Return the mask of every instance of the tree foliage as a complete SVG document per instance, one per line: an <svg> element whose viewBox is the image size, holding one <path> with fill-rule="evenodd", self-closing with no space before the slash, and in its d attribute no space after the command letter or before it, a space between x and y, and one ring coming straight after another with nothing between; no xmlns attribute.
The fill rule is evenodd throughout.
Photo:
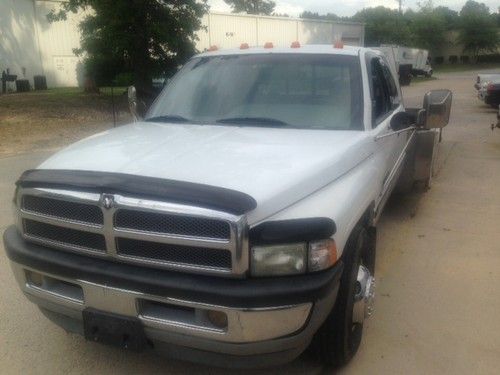
<svg viewBox="0 0 500 375"><path fill-rule="evenodd" d="M459 13L447 7L443 6L440 6L433 8L433 13L440 16L444 22L444 23L446 30L450 30L457 29L459 26L460 20Z"/></svg>
<svg viewBox="0 0 500 375"><path fill-rule="evenodd" d="M421 4L418 12L414 12L412 16L407 13L405 15L408 22L411 34L411 40L412 46L428 50L432 53L435 53L442 48L446 41L447 22L443 10L448 8L441 7L440 12L433 8L432 2L428 0L428 2Z"/></svg>
<svg viewBox="0 0 500 375"><path fill-rule="evenodd" d="M471 53L476 58L480 52L493 52L500 44L499 32L494 17L490 15L488 7L485 4L470 0L468 0L460 12L460 26L459 41L464 45L464 50Z"/></svg>
<svg viewBox="0 0 500 375"><path fill-rule="evenodd" d="M201 18L208 8L205 0L184 0L70 0L62 2L59 10L51 12L48 17L51 22L66 19L68 12L88 11L86 16L79 25L81 32L81 48L75 51L83 57L87 75L91 76L100 84L109 84L119 73L131 72L134 83L139 90L148 91L151 87L152 78L159 75L168 75L195 53L195 32L201 28Z"/></svg>
<svg viewBox="0 0 500 375"><path fill-rule="evenodd" d="M382 44L396 44L426 49L436 56L447 42L447 32L454 30L459 31L459 42L464 45L464 52L468 52L476 56L480 53L489 52L494 52L499 45L500 9L498 14L490 14L489 8L484 5L471 0L467 1L460 13L443 6L434 7L433 0L426 0L418 6L417 11L409 9L403 14L395 10L380 6L372 8L366 8L358 12L353 17L339 17L334 14L326 14L322 15L314 12L305 11L301 14L301 18L307 18L331 20L343 20L361 22L365 24L365 45L370 46L378 46Z"/></svg>
<svg viewBox="0 0 500 375"><path fill-rule="evenodd" d="M256 15L271 15L275 9L276 3L271 0L224 0L227 4L231 6L233 13L244 13Z"/></svg>
<svg viewBox="0 0 500 375"><path fill-rule="evenodd" d="M352 18L353 21L361 22L365 23L365 44L368 46L378 46L381 44L399 44L403 45L408 44L411 38L408 24L402 14L401 14L396 10L393 10L381 6L373 8L367 8L356 13Z"/></svg>
<svg viewBox="0 0 500 375"><path fill-rule="evenodd" d="M305 11L300 14L300 18L307 19L315 19L330 20L334 21L339 20L342 18L337 15L333 13L329 13L322 15L316 12Z"/></svg>

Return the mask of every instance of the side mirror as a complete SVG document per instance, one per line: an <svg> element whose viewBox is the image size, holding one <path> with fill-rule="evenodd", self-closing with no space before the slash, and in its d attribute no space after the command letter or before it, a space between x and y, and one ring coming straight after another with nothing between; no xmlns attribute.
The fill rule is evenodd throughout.
<svg viewBox="0 0 500 375"><path fill-rule="evenodd" d="M432 90L425 94L423 104L423 108L426 112L426 119L424 125L425 129L442 128L448 124L450 115L452 100L452 91L445 89L440 90Z"/></svg>
<svg viewBox="0 0 500 375"><path fill-rule="evenodd" d="M421 108L411 108L406 107L406 112L411 118L411 122L417 126L417 127L421 127L425 126L426 114L426 113L425 109Z"/></svg>
<svg viewBox="0 0 500 375"><path fill-rule="evenodd" d="M414 124L413 119L413 118L409 113L405 112L398 112L391 118L390 123L390 128L394 131L398 131L406 129L410 127Z"/></svg>
<svg viewBox="0 0 500 375"><path fill-rule="evenodd" d="M132 86L129 86L127 91L129 108L132 115L134 119L134 121L138 121L142 120L144 115L146 111L146 107L144 103L143 102L138 100L136 87Z"/></svg>

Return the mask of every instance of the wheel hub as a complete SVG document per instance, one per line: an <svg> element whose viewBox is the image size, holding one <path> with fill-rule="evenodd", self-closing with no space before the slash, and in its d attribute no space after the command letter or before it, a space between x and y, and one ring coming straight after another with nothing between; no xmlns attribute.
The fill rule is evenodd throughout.
<svg viewBox="0 0 500 375"><path fill-rule="evenodd" d="M358 271L355 294L354 296L353 317L353 323L357 323L362 324L364 320L370 316L373 312L374 307L375 287L375 280L368 269L364 266L360 264Z"/></svg>

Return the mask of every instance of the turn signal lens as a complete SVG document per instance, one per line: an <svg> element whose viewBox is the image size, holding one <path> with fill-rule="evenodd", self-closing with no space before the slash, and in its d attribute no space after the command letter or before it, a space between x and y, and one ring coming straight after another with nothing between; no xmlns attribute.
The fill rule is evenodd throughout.
<svg viewBox="0 0 500 375"><path fill-rule="evenodd" d="M292 41L291 48L300 48L301 46L299 41L294 41L293 43Z"/></svg>
<svg viewBox="0 0 500 375"><path fill-rule="evenodd" d="M264 48L269 49L274 47L272 42L267 42L264 44Z"/></svg>
<svg viewBox="0 0 500 375"><path fill-rule="evenodd" d="M328 268L334 264L337 260L337 250L335 242L333 239L327 239L325 240L317 241L309 243L309 254L308 271L313 272L323 270Z"/></svg>
<svg viewBox="0 0 500 375"><path fill-rule="evenodd" d="M243 43L240 45L240 49L249 49L249 47L248 43Z"/></svg>

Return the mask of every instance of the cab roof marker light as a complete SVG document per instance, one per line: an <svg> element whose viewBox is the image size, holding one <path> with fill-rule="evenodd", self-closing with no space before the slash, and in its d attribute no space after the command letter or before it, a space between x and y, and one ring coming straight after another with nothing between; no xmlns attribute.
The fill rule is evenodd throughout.
<svg viewBox="0 0 500 375"><path fill-rule="evenodd" d="M209 47L207 51L210 52L217 51L219 48L215 45L213 45Z"/></svg>
<svg viewBox="0 0 500 375"><path fill-rule="evenodd" d="M274 46L272 42L267 42L264 44L264 48L269 49L274 48Z"/></svg>
<svg viewBox="0 0 500 375"><path fill-rule="evenodd" d="M293 42L292 42L290 47L293 48L300 48L301 46L299 41L295 41Z"/></svg>
<svg viewBox="0 0 500 375"><path fill-rule="evenodd" d="M344 47L344 45L342 41L335 41L334 46L334 48L339 49L343 49Z"/></svg>
<svg viewBox="0 0 500 375"><path fill-rule="evenodd" d="M241 51L242 50L247 49L249 49L249 44L247 43L242 43L240 46Z"/></svg>

